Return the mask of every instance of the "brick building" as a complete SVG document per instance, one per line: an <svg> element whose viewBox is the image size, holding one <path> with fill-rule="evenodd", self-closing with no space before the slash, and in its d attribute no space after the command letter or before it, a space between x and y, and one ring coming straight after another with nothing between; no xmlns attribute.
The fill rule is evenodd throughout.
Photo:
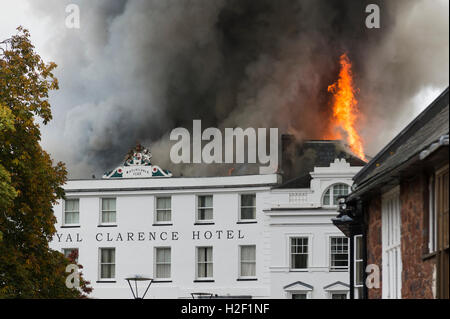
<svg viewBox="0 0 450 319"><path fill-rule="evenodd" d="M354 177L354 185L352 193L345 199L341 199L340 214L332 222L352 239L350 282L355 297L366 298L449 298L449 210L448 206L449 166L449 92L448 87L442 94L405 128L385 147ZM369 288L364 284L367 275L364 270L370 264L378 266L380 277L380 284L378 288Z"/></svg>

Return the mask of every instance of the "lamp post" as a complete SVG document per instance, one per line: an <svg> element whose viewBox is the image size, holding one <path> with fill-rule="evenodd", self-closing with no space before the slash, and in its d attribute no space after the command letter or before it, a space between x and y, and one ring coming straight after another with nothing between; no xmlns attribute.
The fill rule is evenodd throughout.
<svg viewBox="0 0 450 319"><path fill-rule="evenodd" d="M125 279L128 283L134 298L135 299L144 299L147 292L151 284L153 279L151 278L140 275L134 275L134 276L126 278ZM138 286L138 282L148 282L148 284L142 297L139 297ZM133 281L134 285L132 283Z"/></svg>

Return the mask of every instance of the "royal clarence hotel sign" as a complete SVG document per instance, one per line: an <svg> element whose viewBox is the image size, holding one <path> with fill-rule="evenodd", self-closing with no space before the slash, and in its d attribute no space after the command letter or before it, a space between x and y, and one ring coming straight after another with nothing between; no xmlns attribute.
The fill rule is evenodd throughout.
<svg viewBox="0 0 450 319"><path fill-rule="evenodd" d="M165 231L157 232L153 231L147 232L100 232L96 233L94 238L96 242L133 242L156 241L200 240L237 240L246 239L243 230L231 230L227 229L225 230L212 230L200 231L194 230L183 233L176 231ZM80 233L71 234L69 233L58 233L55 238L57 242L62 243L82 242L84 238Z"/></svg>

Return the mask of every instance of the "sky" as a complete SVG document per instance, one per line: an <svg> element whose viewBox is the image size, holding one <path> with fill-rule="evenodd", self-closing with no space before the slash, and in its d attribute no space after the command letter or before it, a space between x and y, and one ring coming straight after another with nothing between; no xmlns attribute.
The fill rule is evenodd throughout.
<svg viewBox="0 0 450 319"><path fill-rule="evenodd" d="M280 5L269 13L263 6L268 1L259 1L260 6L249 1L217 0L212 1L158 0L79 1L51 0L2 0L0 15L0 39L6 39L16 32L17 26L22 25L31 32L31 40L44 61L54 61L59 65L56 74L60 81L60 90L51 94L53 121L42 129L42 145L55 159L66 162L71 178L90 177L92 173L100 174L119 164L127 150L137 141L153 145L155 153L162 157L168 152L167 133L178 125L184 125L195 116L204 117L207 123L218 126L273 125L292 127L295 132L302 131L307 139L315 129L308 126L308 122L320 123L320 106L304 106L311 104L320 104L321 98L307 92L317 92L337 72L333 71L339 50L323 58L330 45L347 49L355 61L355 73L358 77L364 121L361 131L368 155L373 156L448 86L448 0L402 1L398 6L386 1L371 1L381 3L382 29L376 36L367 31L353 33L354 26L338 21L346 13L352 19L356 8L331 5L325 1L295 0L279 1ZM65 7L71 3L79 4L81 9L81 29L67 29ZM294 123L289 119L293 105L304 113L305 120ZM293 14L291 8L298 3L301 10L311 12ZM343 31L330 30L337 23ZM329 17L331 22L316 22ZM338 22L331 21L335 15Z"/></svg>

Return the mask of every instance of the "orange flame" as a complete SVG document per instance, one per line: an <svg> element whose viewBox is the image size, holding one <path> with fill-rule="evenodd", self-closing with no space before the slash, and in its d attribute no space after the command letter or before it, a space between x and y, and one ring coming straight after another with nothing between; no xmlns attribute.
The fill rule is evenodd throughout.
<svg viewBox="0 0 450 319"><path fill-rule="evenodd" d="M351 71L352 65L347 55L344 53L340 58L340 63L341 67L338 81L328 87L328 92L333 93L333 126L335 130L333 138L337 139L341 139L343 138L339 128L345 132L345 137L352 151L361 159L366 160L362 140L355 127L355 124L359 117L358 102L355 96L356 89L353 87L352 70Z"/></svg>

